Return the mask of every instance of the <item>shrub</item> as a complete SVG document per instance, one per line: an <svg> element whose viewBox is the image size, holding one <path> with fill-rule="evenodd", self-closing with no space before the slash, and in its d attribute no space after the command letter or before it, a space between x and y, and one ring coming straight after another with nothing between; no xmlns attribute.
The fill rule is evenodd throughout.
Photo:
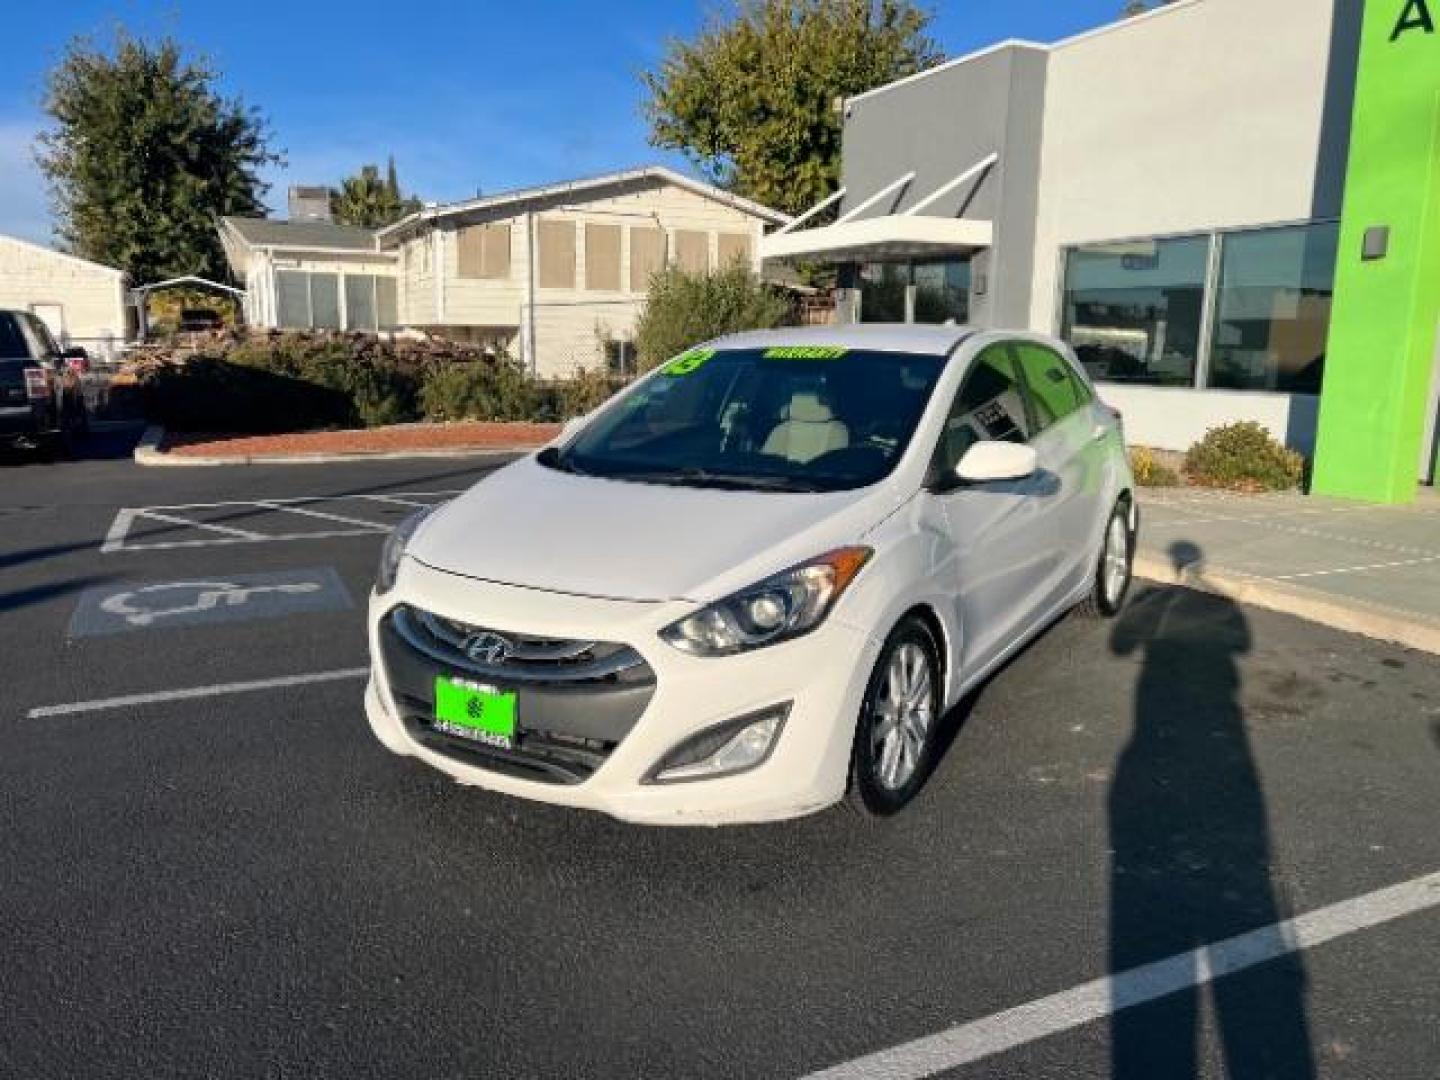
<svg viewBox="0 0 1440 1080"><path fill-rule="evenodd" d="M1176 487L1182 482L1179 473L1173 468L1166 464L1149 448L1137 447L1130 451L1130 462L1135 481L1140 487Z"/></svg>
<svg viewBox="0 0 1440 1080"><path fill-rule="evenodd" d="M1210 429L1185 455L1185 471L1193 482L1209 486L1247 490L1284 490L1298 487L1303 481L1305 462L1301 455L1282 446L1258 422L1246 421Z"/></svg>
<svg viewBox="0 0 1440 1080"><path fill-rule="evenodd" d="M536 387L516 363L502 357L460 364L437 365L431 368L420 391L420 403L425 418L431 420L528 420L536 418L539 400Z"/></svg>
<svg viewBox="0 0 1440 1080"><path fill-rule="evenodd" d="M146 371L139 387L147 418L173 430L270 434L313 428L353 426L357 420L352 400L339 391L255 366L235 364L218 357L196 357L181 365L161 365Z"/></svg>
<svg viewBox="0 0 1440 1080"><path fill-rule="evenodd" d="M569 379L562 382L559 387L559 419L567 419L587 414L595 410L626 384L625 380L615 377L605 370L598 369L580 369Z"/></svg>
<svg viewBox="0 0 1440 1080"><path fill-rule="evenodd" d="M697 344L721 335L744 330L773 328L787 321L790 306L777 292L760 282L745 265L737 263L726 269L712 273L693 274L674 267L659 271L651 280L649 294L636 326L635 339L639 371L646 371Z"/></svg>

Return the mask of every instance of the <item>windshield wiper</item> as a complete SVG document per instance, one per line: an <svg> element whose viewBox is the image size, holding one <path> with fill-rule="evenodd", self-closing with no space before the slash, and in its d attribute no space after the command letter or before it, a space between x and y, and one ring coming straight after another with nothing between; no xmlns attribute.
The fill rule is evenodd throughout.
<svg viewBox="0 0 1440 1080"><path fill-rule="evenodd" d="M615 474L614 478L642 482L733 490L754 490L792 492L816 492L824 489L810 481L802 478L755 474L718 472L697 467L687 467L674 470Z"/></svg>

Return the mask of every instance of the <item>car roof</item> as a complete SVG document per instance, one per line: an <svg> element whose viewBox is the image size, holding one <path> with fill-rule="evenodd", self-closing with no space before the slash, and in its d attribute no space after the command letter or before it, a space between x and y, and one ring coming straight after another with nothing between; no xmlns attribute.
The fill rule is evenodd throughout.
<svg viewBox="0 0 1440 1080"><path fill-rule="evenodd" d="M725 336L710 343L714 348L743 349L783 346L841 346L856 349L942 355L947 355L960 343L977 332L976 328L966 325L937 325L890 323L875 323L783 328L774 330L750 331Z"/></svg>

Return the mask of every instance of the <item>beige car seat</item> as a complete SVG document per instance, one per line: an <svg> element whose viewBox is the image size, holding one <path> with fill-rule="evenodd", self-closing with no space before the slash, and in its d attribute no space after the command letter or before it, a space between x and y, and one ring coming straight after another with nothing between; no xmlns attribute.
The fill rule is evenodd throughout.
<svg viewBox="0 0 1440 1080"><path fill-rule="evenodd" d="M831 410L815 392L800 392L794 394L784 412L782 421L771 431L762 448L764 453L781 457L799 464L805 464L828 452L847 447L850 443L848 426L835 418Z"/></svg>

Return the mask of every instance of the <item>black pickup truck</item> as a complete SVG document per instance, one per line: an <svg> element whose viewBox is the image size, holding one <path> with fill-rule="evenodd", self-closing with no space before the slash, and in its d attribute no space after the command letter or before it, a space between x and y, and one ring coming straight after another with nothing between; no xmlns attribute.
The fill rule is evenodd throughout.
<svg viewBox="0 0 1440 1080"><path fill-rule="evenodd" d="M83 366L84 350L61 350L42 321L30 312L0 310L0 444L26 449L36 449L54 457L72 452L76 440L88 432L88 417L77 363Z"/></svg>

